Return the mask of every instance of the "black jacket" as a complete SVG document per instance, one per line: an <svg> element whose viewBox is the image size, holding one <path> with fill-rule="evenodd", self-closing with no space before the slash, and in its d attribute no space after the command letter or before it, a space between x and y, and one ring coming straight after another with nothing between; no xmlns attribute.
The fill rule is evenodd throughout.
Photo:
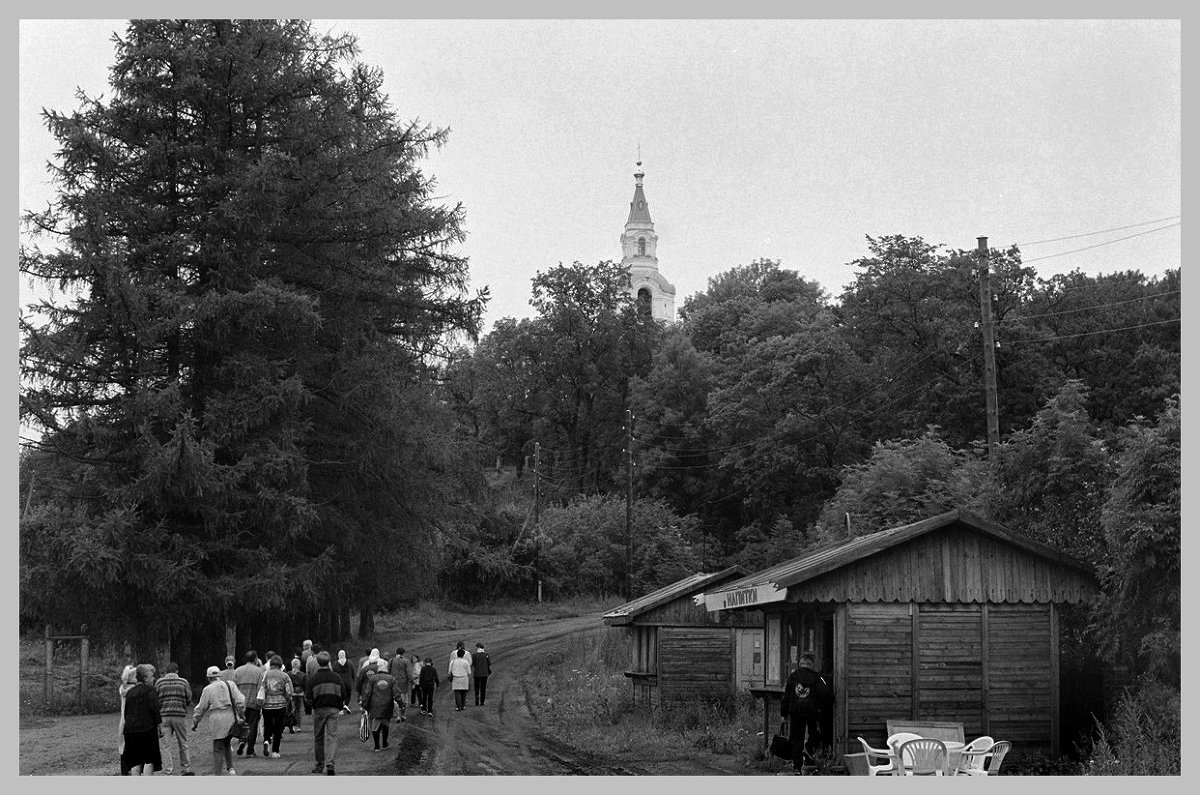
<svg viewBox="0 0 1200 795"><path fill-rule="evenodd" d="M438 674L435 666L428 663L422 666L419 676L419 684L422 686L438 686L440 683Z"/></svg>
<svg viewBox="0 0 1200 795"><path fill-rule="evenodd" d="M155 688L142 682L135 685L126 695L124 714L124 734L130 734L155 730L161 722L158 698Z"/></svg>
<svg viewBox="0 0 1200 795"><path fill-rule="evenodd" d="M785 686L781 704L781 716L786 717L820 716L825 714L832 702L832 692L825 678L810 668L800 667L789 676Z"/></svg>
<svg viewBox="0 0 1200 795"><path fill-rule="evenodd" d="M490 676L490 657L485 650L478 650L472 654L473 677L485 677Z"/></svg>

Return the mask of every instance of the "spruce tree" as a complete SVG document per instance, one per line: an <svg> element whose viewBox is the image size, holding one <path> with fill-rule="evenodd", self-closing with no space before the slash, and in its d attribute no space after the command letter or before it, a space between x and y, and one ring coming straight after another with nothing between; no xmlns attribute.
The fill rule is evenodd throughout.
<svg viewBox="0 0 1200 795"><path fill-rule="evenodd" d="M51 504L29 513L22 525L22 604L44 621L86 621L112 638L132 638L144 649L170 641L211 656L226 620L240 623L239 638L290 644L318 618L380 603L382 594L397 592L385 571L430 549L430 530L455 508L456 451L436 439L441 423L430 377L436 358L453 334L476 331L485 295L467 297L467 263L451 250L461 239L462 208L438 206L418 161L447 134L416 122L400 123L383 92L381 72L359 63L353 36L317 36L306 21L135 20L116 41L110 99L84 97L75 113L45 112L46 123L61 145L52 169L59 193L49 208L26 215L27 226L52 244L22 246L20 271L59 285L69 300L45 301L23 319L21 419L41 427L40 447L60 461Z"/></svg>

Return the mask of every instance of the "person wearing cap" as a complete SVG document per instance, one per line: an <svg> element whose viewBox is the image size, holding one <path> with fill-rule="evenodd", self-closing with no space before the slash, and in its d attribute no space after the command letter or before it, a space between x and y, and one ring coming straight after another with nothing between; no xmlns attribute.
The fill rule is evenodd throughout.
<svg viewBox="0 0 1200 795"><path fill-rule="evenodd" d="M234 682L234 676L236 661L234 655L228 655L225 659L225 669L220 671L219 678L225 681Z"/></svg>
<svg viewBox="0 0 1200 795"><path fill-rule="evenodd" d="M245 697L234 684L221 678L221 669L211 665L206 672L208 683L202 692L193 714L192 730L195 734L203 720L204 726L202 733L212 741L213 775L235 775L231 743L232 739L229 734L235 720L235 710L240 711L244 709Z"/></svg>

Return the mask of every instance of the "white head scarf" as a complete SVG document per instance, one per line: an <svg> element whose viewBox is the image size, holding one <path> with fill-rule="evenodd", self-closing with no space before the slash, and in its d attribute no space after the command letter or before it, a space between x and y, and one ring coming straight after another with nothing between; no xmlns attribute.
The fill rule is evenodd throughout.
<svg viewBox="0 0 1200 795"><path fill-rule="evenodd" d="M345 650L339 650L338 654L337 663L344 665L348 662Z"/></svg>
<svg viewBox="0 0 1200 795"><path fill-rule="evenodd" d="M373 647L367 660L363 663L363 667L368 667L378 662L380 658L379 650Z"/></svg>

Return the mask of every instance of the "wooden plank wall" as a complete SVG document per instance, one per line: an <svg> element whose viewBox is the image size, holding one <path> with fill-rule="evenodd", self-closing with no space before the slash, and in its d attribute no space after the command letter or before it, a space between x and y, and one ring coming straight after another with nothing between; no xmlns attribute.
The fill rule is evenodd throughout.
<svg viewBox="0 0 1200 795"><path fill-rule="evenodd" d="M845 703L847 738L852 741L860 735L876 748L885 742L885 721L890 718L910 717L912 706L912 621L908 604L880 604L853 604L847 606L845 625L846 668L845 673L845 693L839 695Z"/></svg>
<svg viewBox="0 0 1200 795"><path fill-rule="evenodd" d="M659 631L659 688L662 701L693 701L727 695L733 691L733 651L732 630L728 628L680 627L662 627Z"/></svg>
<svg viewBox="0 0 1200 795"><path fill-rule="evenodd" d="M884 742L888 718L961 721L968 739L984 734L1013 742L1015 755L1056 752L1056 667L1050 605L987 605L969 605L912 605L915 617L907 604L847 604L845 626L845 737L849 742L859 735L874 745Z"/></svg>
<svg viewBox="0 0 1200 795"><path fill-rule="evenodd" d="M674 599L666 604L648 610L634 618L632 623L639 625L678 626L738 626L761 627L763 623L762 612L757 610L733 610L708 613L705 608L694 603L691 594Z"/></svg>
<svg viewBox="0 0 1200 795"><path fill-rule="evenodd" d="M790 588L789 602L907 602L1076 603L1089 600L1098 589L1095 580L1085 573L1032 553L964 525L954 524Z"/></svg>
<svg viewBox="0 0 1200 795"><path fill-rule="evenodd" d="M1052 648L1050 611L1049 605L991 605L988 617L988 653L990 665L988 703L988 734L994 738L1011 740L1019 753L1051 753L1053 716L1052 693L1053 664L1051 658Z"/></svg>
<svg viewBox="0 0 1200 795"><path fill-rule="evenodd" d="M919 626L917 675L919 694L918 719L925 720L963 722L965 734L972 738L983 734L983 680L981 618L981 605L924 605L919 606Z"/></svg>

